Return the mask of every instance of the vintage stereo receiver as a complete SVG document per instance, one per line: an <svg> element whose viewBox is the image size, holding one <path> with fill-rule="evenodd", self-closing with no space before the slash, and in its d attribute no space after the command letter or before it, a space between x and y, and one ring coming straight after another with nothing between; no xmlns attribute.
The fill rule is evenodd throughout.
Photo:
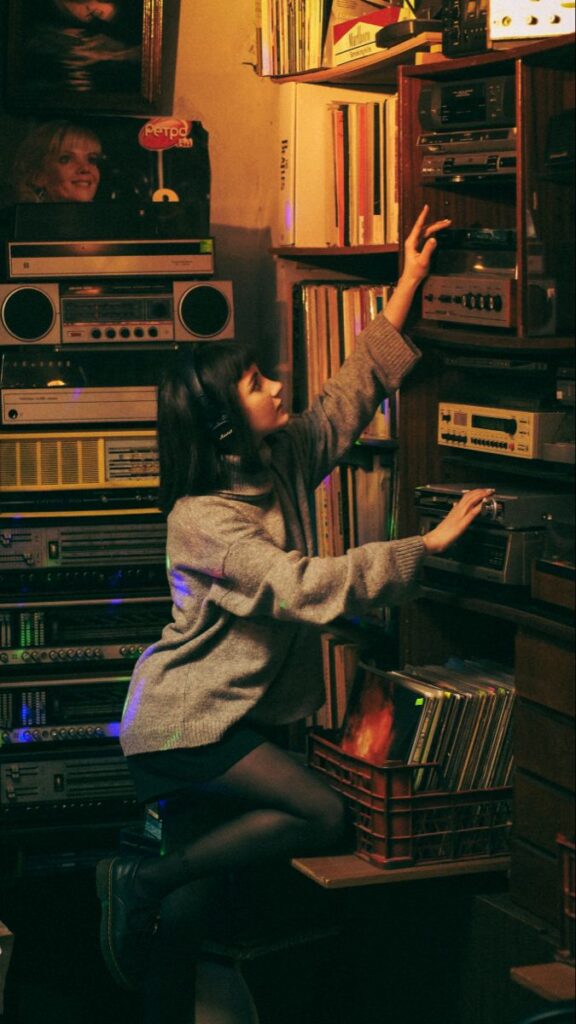
<svg viewBox="0 0 576 1024"><path fill-rule="evenodd" d="M468 180L480 181L490 176L512 177L516 174L517 160L516 151L518 130L514 127L497 127L487 126L473 129L456 129L424 131L418 135L417 147L422 154L420 177L422 182L436 183L442 181L458 183Z"/></svg>
<svg viewBox="0 0 576 1024"><path fill-rule="evenodd" d="M544 445L556 439L566 421L566 411L545 411L475 405L451 401L440 401L438 408L438 444L458 449L528 459L542 459Z"/></svg>
<svg viewBox="0 0 576 1024"><path fill-rule="evenodd" d="M421 90L418 104L418 112L421 128L427 131L440 131L470 129L488 127L511 126L515 125L515 92L514 77L510 75L435 82L425 86Z"/></svg>
<svg viewBox="0 0 576 1024"><path fill-rule="evenodd" d="M478 271L470 274L454 274L450 275L432 274L427 278L422 295L422 318L446 324L457 324L489 327L493 329L513 329L517 322L517 283L513 275L482 273ZM527 286L527 305L528 333L532 336L555 334L557 325L557 291L555 281L549 278L533 278Z"/></svg>
<svg viewBox="0 0 576 1024"><path fill-rule="evenodd" d="M43 823L51 827L59 824L116 820L133 814L137 805L136 795L128 765L116 743L100 750L87 745L79 749L43 750L23 744L0 753L0 815L5 821L15 825L24 823L28 826Z"/></svg>
<svg viewBox="0 0 576 1024"><path fill-rule="evenodd" d="M53 278L159 276L181 277L208 276L214 274L214 239L162 239L134 240L33 241L8 241L8 277L13 280Z"/></svg>
<svg viewBox="0 0 576 1024"><path fill-rule="evenodd" d="M0 284L0 345L119 344L133 344L227 339L234 337L233 285L227 281L173 281L169 279L156 279L152 281L70 281L58 283Z"/></svg>
<svg viewBox="0 0 576 1024"><path fill-rule="evenodd" d="M9 433L0 431L0 476L3 496L16 492L62 491L142 488L146 485L158 487L159 462L155 430L103 431Z"/></svg>
<svg viewBox="0 0 576 1024"><path fill-rule="evenodd" d="M131 592L142 593L150 588L166 590L165 552L166 542L166 524L161 514L152 511L147 515L113 515L92 520L68 517L24 519L20 517L0 520L0 595L59 595L79 593L84 596L98 592L117 596Z"/></svg>
<svg viewBox="0 0 576 1024"><path fill-rule="evenodd" d="M488 0L488 15L487 22L489 45L505 44L512 40L531 40L574 33L575 29L575 3L564 0L512 0Z"/></svg>
<svg viewBox="0 0 576 1024"><path fill-rule="evenodd" d="M169 349L159 353L151 351L115 352L103 360L101 351L87 349L81 353L69 351L65 354L41 349L23 354L20 349L11 349L0 354L0 421L4 426L57 425L89 423L154 423L157 417L157 382Z"/></svg>
<svg viewBox="0 0 576 1024"><path fill-rule="evenodd" d="M573 497L565 494L515 491L511 493L497 492L485 501L479 518L459 539L444 552L425 557L425 565L438 570L512 586L530 586L532 563L541 555L544 548L546 523L553 517L564 517L573 503ZM425 535L438 524L473 484L430 484L416 489L415 500L419 512L420 532Z"/></svg>
<svg viewBox="0 0 576 1024"><path fill-rule="evenodd" d="M510 276L483 274L467 275L448 275L430 274L426 281L422 296L422 307L421 314L423 319L447 323L466 324L508 329L514 327L516 320L516 281Z"/></svg>
<svg viewBox="0 0 576 1024"><path fill-rule="evenodd" d="M517 325L517 256L516 233L513 229L497 228L450 229L440 240L434 258L434 273L427 278L422 294L422 318L445 324L459 324L509 330ZM557 324L557 288L553 279L542 276L543 260L541 249L536 246L528 255L528 281L526 289L526 331L531 335L554 334Z"/></svg>
<svg viewBox="0 0 576 1024"><path fill-rule="evenodd" d="M41 668L47 679L55 672L86 670L112 665L131 666L149 645L158 639L170 616L170 600L150 597L130 597L120 590L122 596L94 599L88 586L82 593L82 600L58 599L34 603L27 594L27 605L0 605L0 666L3 673L18 674ZM148 591L144 572L140 589ZM74 593L72 586L66 593Z"/></svg>

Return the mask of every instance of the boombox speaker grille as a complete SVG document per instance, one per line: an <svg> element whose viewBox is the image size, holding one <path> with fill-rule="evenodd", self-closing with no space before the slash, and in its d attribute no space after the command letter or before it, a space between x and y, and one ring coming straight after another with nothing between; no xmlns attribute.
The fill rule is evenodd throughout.
<svg viewBox="0 0 576 1024"><path fill-rule="evenodd" d="M214 281L203 283L174 281L173 286L175 299L177 303L177 317L175 317L175 327L179 335L176 340L212 340L230 338L234 337L233 301L231 281Z"/></svg>
<svg viewBox="0 0 576 1024"><path fill-rule="evenodd" d="M15 337L24 341L36 341L48 334L55 322L53 303L48 296L38 288L32 287L20 287L7 296L2 308L2 320L7 331Z"/></svg>

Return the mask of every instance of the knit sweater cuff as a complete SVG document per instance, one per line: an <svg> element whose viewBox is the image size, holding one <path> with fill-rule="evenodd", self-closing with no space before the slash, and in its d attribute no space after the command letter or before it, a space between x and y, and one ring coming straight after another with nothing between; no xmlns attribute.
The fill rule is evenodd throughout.
<svg viewBox="0 0 576 1024"><path fill-rule="evenodd" d="M387 320L383 312L371 321L363 331L361 335L383 372L386 387L388 391L394 391L399 387L402 380L421 357L421 352L408 337L399 333Z"/></svg>

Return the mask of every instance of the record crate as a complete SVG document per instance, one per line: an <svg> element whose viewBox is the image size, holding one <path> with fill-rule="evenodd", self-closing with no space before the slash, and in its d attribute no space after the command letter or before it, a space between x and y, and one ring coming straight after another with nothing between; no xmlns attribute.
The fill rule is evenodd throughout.
<svg viewBox="0 0 576 1024"><path fill-rule="evenodd" d="M559 856L560 892L560 947L556 953L556 959L572 965L575 965L575 929L576 907L576 844L574 838L559 833L556 838Z"/></svg>
<svg viewBox="0 0 576 1024"><path fill-rule="evenodd" d="M344 796L351 812L356 834L356 855L383 869L390 869L424 863L498 856L508 854L512 819L512 786L481 790L451 791L439 788L437 765L394 763L377 766L344 751L338 746L333 731L315 729L308 735L308 764L326 777L332 786ZM426 788L416 786L423 779Z"/></svg>

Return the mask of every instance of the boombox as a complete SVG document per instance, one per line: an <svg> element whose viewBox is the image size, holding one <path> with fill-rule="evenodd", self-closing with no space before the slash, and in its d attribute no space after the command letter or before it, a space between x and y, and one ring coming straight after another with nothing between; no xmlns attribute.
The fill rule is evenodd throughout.
<svg viewBox="0 0 576 1024"><path fill-rule="evenodd" d="M205 341L234 338L233 289L230 281L173 280L164 278L149 280L114 281L86 280L55 282L0 284L0 346L43 344L151 343L181 341Z"/></svg>

